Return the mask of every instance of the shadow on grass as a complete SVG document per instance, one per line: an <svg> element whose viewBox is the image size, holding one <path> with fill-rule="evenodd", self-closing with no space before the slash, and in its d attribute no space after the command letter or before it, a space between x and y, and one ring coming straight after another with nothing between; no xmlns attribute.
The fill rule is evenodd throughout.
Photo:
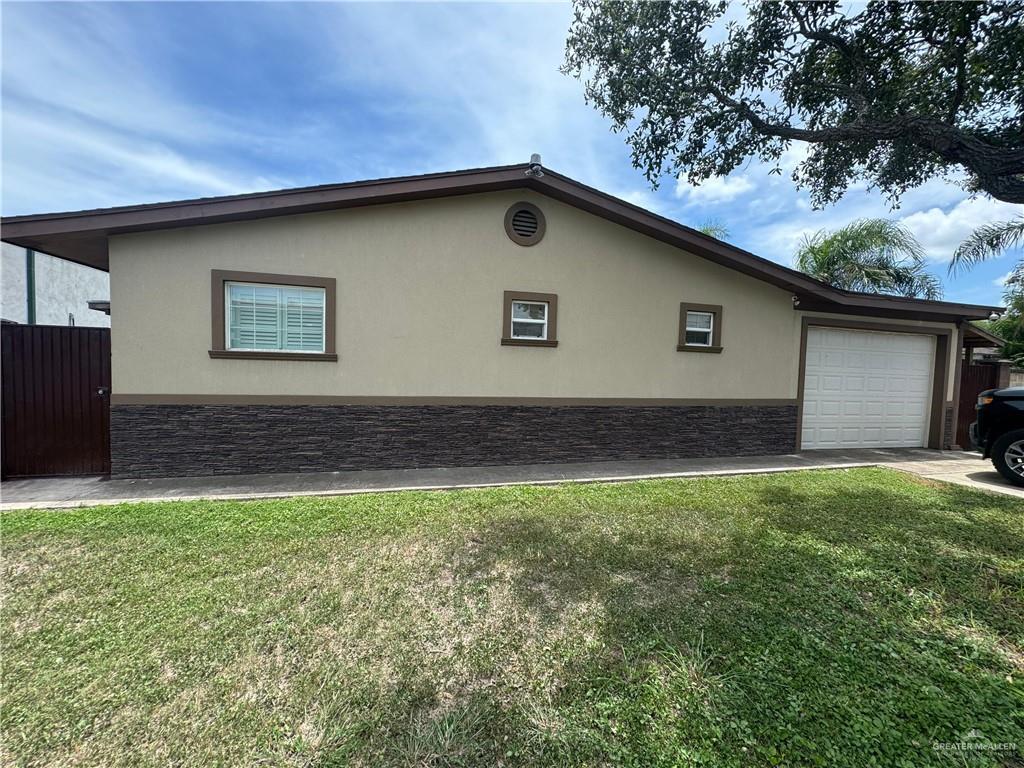
<svg viewBox="0 0 1024 768"><path fill-rule="evenodd" d="M934 749L934 742L958 742L971 730L988 742L1024 744L1024 706L1019 679L1024 676L1024 596L1021 566L1024 536L1004 518L1008 503L952 488L932 489L926 501L900 484L882 483L805 492L782 480L765 480L734 501L739 521L724 542L702 535L699 524L677 531L681 508L664 502L652 512L602 526L539 508L483 522L464 545L448 553L456 583L506 586L534 631L553 637L582 612L591 617L597 636L560 651L563 665L556 681L529 692L504 690L501 664L479 670L495 684L443 706L426 689L397 731L377 735L388 761L445 765L515 764L720 765L949 765L949 756ZM971 752L969 764L1016 765L1020 751ZM507 631L513 637L524 630L510 622Z"/></svg>

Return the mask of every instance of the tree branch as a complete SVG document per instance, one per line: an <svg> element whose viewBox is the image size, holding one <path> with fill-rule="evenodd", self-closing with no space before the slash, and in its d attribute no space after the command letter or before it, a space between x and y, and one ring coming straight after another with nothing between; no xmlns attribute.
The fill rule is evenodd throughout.
<svg viewBox="0 0 1024 768"><path fill-rule="evenodd" d="M958 47L958 56L956 66L956 87L950 107L946 117L946 122L952 125L963 101L966 92L965 53L962 42Z"/></svg>
<svg viewBox="0 0 1024 768"><path fill-rule="evenodd" d="M801 34L807 39L825 43L838 50L853 64L856 58L856 52L849 42L840 36L830 32L812 28L808 25L806 17L801 14L797 2L787 2L786 6L791 12L798 24Z"/></svg>
<svg viewBox="0 0 1024 768"><path fill-rule="evenodd" d="M805 39L826 44L837 50L848 62L854 71L859 87L865 85L861 63L856 48L841 36L831 32L811 27L806 16L802 15L798 2L787 2L786 6L797 22L801 34ZM869 110L868 99L858 86L846 85L848 96L855 106L857 113L864 116Z"/></svg>
<svg viewBox="0 0 1024 768"><path fill-rule="evenodd" d="M815 129L798 128L787 124L772 123L762 117L745 101L734 99L712 82L706 82L707 89L719 103L737 113L756 131L767 136L823 144L844 142L853 140L892 141L902 138L907 139L917 146L937 153L946 161L960 164L974 176L980 188L1000 200L1017 203L1024 202L1024 148L1007 148L994 145L966 133L954 126L936 119L919 117L900 117L892 120L868 122L854 121L829 128Z"/></svg>

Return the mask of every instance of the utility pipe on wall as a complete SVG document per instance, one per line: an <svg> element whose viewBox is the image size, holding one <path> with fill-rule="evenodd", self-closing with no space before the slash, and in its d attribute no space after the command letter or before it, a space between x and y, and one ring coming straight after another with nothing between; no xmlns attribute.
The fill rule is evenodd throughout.
<svg viewBox="0 0 1024 768"><path fill-rule="evenodd" d="M32 249L26 249L26 289L27 311L27 324L32 325L36 324L36 307L35 284L35 251Z"/></svg>

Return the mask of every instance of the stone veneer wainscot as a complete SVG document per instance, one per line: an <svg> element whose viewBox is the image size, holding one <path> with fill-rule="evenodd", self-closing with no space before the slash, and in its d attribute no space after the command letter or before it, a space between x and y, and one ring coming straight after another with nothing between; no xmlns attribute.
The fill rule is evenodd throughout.
<svg viewBox="0 0 1024 768"><path fill-rule="evenodd" d="M149 477L387 469L782 454L796 451L797 405L787 405L667 406L527 406L509 405L401 406L338 405L113 405L111 409L112 477Z"/></svg>

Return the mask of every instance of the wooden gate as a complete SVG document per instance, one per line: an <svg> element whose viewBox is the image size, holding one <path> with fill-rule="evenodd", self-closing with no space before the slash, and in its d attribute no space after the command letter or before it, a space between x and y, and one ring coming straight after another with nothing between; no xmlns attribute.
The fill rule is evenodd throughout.
<svg viewBox="0 0 1024 768"><path fill-rule="evenodd" d="M2 477L108 474L110 469L109 429L110 358L110 329L6 324L0 327L0 387L2 394Z"/></svg>
<svg viewBox="0 0 1024 768"><path fill-rule="evenodd" d="M960 388L958 418L958 423L956 427L956 444L965 450L970 447L969 427L972 422L976 420L976 403L978 394L987 389L999 387L999 365L982 363L974 364L966 364L962 365Z"/></svg>

